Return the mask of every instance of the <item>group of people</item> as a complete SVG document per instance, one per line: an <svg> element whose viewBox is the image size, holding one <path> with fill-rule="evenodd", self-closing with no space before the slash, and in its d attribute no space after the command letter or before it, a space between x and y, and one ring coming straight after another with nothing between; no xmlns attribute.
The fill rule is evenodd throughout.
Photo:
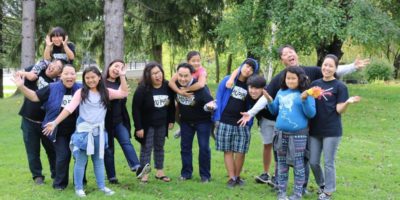
<svg viewBox="0 0 400 200"><path fill-rule="evenodd" d="M231 188L246 184L241 173L251 138L250 130L255 116L260 127L264 146L263 154L264 172L255 178L257 182L266 183L278 189L278 199L288 199L286 194L289 166L293 166L295 175L294 190L289 199L301 199L307 187L310 165L320 190L318 199L330 199L335 189L335 157L342 133L341 115L349 105L361 101L359 96L350 97L346 86L336 77L364 67L369 60L356 60L353 64L344 66L338 65L338 58L333 55L327 55L321 67L300 67L295 49L289 45L282 46L279 50L280 59L286 68L275 76L267 86L263 76L258 75L259 67L257 60L248 58L230 75L224 78L219 85L214 99L207 85L207 72L201 65L200 52L192 51L187 54L187 62L179 64L170 81L166 81L163 67L157 62L147 63L132 99L132 115L134 126L134 138L140 143L140 154L139 159L131 140L131 122L126 105L129 88L126 77L125 61L117 59L108 64L101 73L97 67L88 67L83 70L82 83L76 83L76 71L72 64L75 56L75 48L62 28L56 27L47 35L43 61L14 74L14 82L25 97L20 113L22 117L22 131L32 177L36 184L43 184L44 179L40 158L40 142L44 147L48 156L54 188L60 190L66 189L69 181L69 165L72 154L74 161L73 177L76 195L80 197L86 196L84 189L86 167L89 155L91 156L98 189L108 195L113 195L114 191L105 186L105 170L109 183L118 184L114 160L115 138L120 145L130 169L144 183L148 182L151 169L151 155L153 151L155 178L164 182L170 182L171 178L164 173L164 148L168 130L174 127L175 121L180 125L181 181L191 180L193 176L192 153L193 140L196 133L199 147L198 157L200 180L204 183L211 181L211 160L210 137L215 128L215 142L216 150L224 152L224 161L228 177L227 187ZM268 174L273 156L276 164L274 176ZM322 151L324 155L324 171L321 167L320 160Z"/></svg>

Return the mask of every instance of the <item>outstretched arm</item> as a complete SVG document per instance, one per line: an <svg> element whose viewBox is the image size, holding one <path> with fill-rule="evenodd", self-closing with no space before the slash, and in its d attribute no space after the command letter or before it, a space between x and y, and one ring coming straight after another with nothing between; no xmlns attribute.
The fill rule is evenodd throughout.
<svg viewBox="0 0 400 200"><path fill-rule="evenodd" d="M353 63L345 65L339 65L336 73L337 73L338 76L341 76L352 73L358 70L360 70L366 67L370 62L370 60L368 59L360 59L358 56Z"/></svg>
<svg viewBox="0 0 400 200"><path fill-rule="evenodd" d="M337 104L336 107L337 112L341 114L345 112L346 111L349 104L357 103L361 101L361 97L359 96L353 96L349 98L348 99L346 102Z"/></svg>
<svg viewBox="0 0 400 200"><path fill-rule="evenodd" d="M25 97L34 102L39 102L40 100L36 94L35 91L31 90L24 85L24 77L19 73L15 73L12 79L12 80L20 91L24 94Z"/></svg>

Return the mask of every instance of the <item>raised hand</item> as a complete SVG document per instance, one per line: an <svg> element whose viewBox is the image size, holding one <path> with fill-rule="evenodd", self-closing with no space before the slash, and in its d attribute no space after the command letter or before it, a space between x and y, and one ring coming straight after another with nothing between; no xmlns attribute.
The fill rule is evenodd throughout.
<svg viewBox="0 0 400 200"><path fill-rule="evenodd" d="M361 97L359 96L353 96L349 98L346 102L351 103L349 104L357 103L361 101Z"/></svg>
<svg viewBox="0 0 400 200"><path fill-rule="evenodd" d="M14 74L11 80L14 82L17 87L22 87L20 86L24 85L24 75L23 73L25 72L19 71L15 73Z"/></svg>
<svg viewBox="0 0 400 200"><path fill-rule="evenodd" d="M242 118L238 120L237 124L240 124L238 125L244 127L247 123L247 122L251 120L251 118L250 114L249 114L246 112L240 112L240 113L242 116Z"/></svg>
<svg viewBox="0 0 400 200"><path fill-rule="evenodd" d="M53 46L53 41L52 43L51 39L49 35L46 35L46 40L45 38L46 46L50 46L49 47Z"/></svg>
<svg viewBox="0 0 400 200"><path fill-rule="evenodd" d="M125 64L120 64L118 67L119 72L119 76L125 76L127 71L127 68Z"/></svg>
<svg viewBox="0 0 400 200"><path fill-rule="evenodd" d="M364 68L370 63L370 59L360 59L358 55L354 62L354 64L357 70L363 69Z"/></svg>
<svg viewBox="0 0 400 200"><path fill-rule="evenodd" d="M62 42L64 46L67 46L68 44L68 35L66 35L64 40Z"/></svg>

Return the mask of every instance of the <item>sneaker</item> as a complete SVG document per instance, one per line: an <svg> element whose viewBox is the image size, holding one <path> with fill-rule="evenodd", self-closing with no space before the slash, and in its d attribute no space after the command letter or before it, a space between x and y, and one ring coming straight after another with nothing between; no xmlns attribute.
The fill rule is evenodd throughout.
<svg viewBox="0 0 400 200"><path fill-rule="evenodd" d="M143 175L150 173L151 169L150 165L148 162L143 168L139 168L136 172L137 174L137 178L139 179L143 177Z"/></svg>
<svg viewBox="0 0 400 200"><path fill-rule="evenodd" d="M181 136L181 132L179 128L177 131L176 129L176 132L174 134L174 138L176 139L180 137Z"/></svg>
<svg viewBox="0 0 400 200"><path fill-rule="evenodd" d="M237 183L236 180L231 179L233 178L230 178L227 183L227 187L230 188L231 188L235 187Z"/></svg>
<svg viewBox="0 0 400 200"><path fill-rule="evenodd" d="M136 172L140 167L140 164L136 165L133 167L131 169L132 172Z"/></svg>
<svg viewBox="0 0 400 200"><path fill-rule="evenodd" d="M242 187L243 186L245 185L245 181L239 176L238 178L237 176L236 183L237 185Z"/></svg>
<svg viewBox="0 0 400 200"><path fill-rule="evenodd" d="M102 191L105 195L110 196L116 193L110 189L106 187L103 188L99 190Z"/></svg>
<svg viewBox="0 0 400 200"><path fill-rule="evenodd" d="M210 178L201 177L201 183L209 183L210 182Z"/></svg>
<svg viewBox="0 0 400 200"><path fill-rule="evenodd" d="M318 197L318 199L316 200L331 200L332 199L332 195L329 195L325 193L321 193Z"/></svg>
<svg viewBox="0 0 400 200"><path fill-rule="evenodd" d="M44 183L44 178L40 176L34 178L34 183L37 185L43 185Z"/></svg>
<svg viewBox="0 0 400 200"><path fill-rule="evenodd" d="M255 177L255 181L258 183L264 183L269 184L267 183L272 183L271 180L270 175L267 173L263 173L260 175Z"/></svg>
<svg viewBox="0 0 400 200"><path fill-rule="evenodd" d="M319 195L323 193L324 189L325 186L320 186L318 189L317 194Z"/></svg>
<svg viewBox="0 0 400 200"><path fill-rule="evenodd" d="M84 191L85 190L79 189L81 190L76 190L75 193L78 197L86 197L86 195Z"/></svg>
<svg viewBox="0 0 400 200"><path fill-rule="evenodd" d="M286 193L281 192L283 193L279 192L278 195L277 200L289 200L286 194Z"/></svg>
<svg viewBox="0 0 400 200"><path fill-rule="evenodd" d="M119 182L117 178L115 177L110 178L108 179L110 184L119 184Z"/></svg>
<svg viewBox="0 0 400 200"><path fill-rule="evenodd" d="M179 179L180 181L184 181L192 179L191 178L180 176Z"/></svg>
<svg viewBox="0 0 400 200"><path fill-rule="evenodd" d="M292 195L287 199L292 200L300 200L303 198L301 196L294 194Z"/></svg>

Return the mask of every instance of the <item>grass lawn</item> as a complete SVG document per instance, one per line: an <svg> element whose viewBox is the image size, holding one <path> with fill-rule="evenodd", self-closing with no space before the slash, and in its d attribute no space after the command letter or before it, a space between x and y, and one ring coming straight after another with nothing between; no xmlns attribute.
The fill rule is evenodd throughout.
<svg viewBox="0 0 400 200"><path fill-rule="evenodd" d="M400 111L400 85L372 84L374 85L349 85L351 95L359 95L363 97L362 102L351 107L343 117L344 127L344 135L340 145L336 163L337 171L337 191L334 195L334 199L398 199L400 192L400 136L400 125L398 118ZM165 162L165 171L173 180L169 183L164 183L155 179L153 171L148 184L141 184L129 170L121 149L116 147L116 158L117 175L120 181L119 185L106 184L117 192L113 197L107 197L97 190L91 162L89 164L87 172L88 178L88 184L85 189L88 195L87 199L276 199L276 195L267 185L255 184L253 177L262 171L262 149L261 138L256 127L252 128L252 140L243 171L243 177L246 181L246 185L241 188L228 189L225 184L227 180L222 153L215 151L214 143L211 139L212 157L212 182L205 184L200 183L197 160L198 148L194 144L194 172L192 180L182 182L178 180L181 166L179 139L170 138L166 141ZM20 96L0 100L0 120L1 124L0 153L0 199L76 199L72 183L72 170L73 162L71 162L70 184L65 191L56 191L52 189L49 177L49 168L43 148L42 155L43 172L46 177L46 185L38 186L34 185L29 170L20 127L20 118L18 114L23 98ZM312 175L309 188L313 193L303 199L316 199L316 186ZM289 195L292 191L293 179L291 171ZM139 150L139 144L133 140L137 153ZM170 131L171 136L174 131Z"/></svg>

